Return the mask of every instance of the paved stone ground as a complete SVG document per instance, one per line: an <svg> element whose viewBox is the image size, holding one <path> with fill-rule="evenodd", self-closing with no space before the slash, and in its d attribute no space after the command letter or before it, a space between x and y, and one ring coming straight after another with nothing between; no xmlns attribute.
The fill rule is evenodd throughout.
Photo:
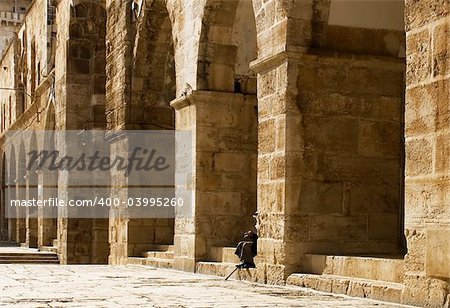
<svg viewBox="0 0 450 308"><path fill-rule="evenodd" d="M401 307L384 303L341 296L334 296L293 286L276 286L262 285L230 280L225 282L223 278L166 270L156 269L142 266L72 265L68 266L52 265L0 265L0 306L17 307L228 307L368 307Z"/></svg>

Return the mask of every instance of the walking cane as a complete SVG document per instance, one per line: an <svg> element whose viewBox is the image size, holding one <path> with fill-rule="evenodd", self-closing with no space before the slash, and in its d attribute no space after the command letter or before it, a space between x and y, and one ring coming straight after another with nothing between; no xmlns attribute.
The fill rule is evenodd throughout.
<svg viewBox="0 0 450 308"><path fill-rule="evenodd" d="M225 281L229 279L234 273L234 272L240 268L236 267L225 279Z"/></svg>

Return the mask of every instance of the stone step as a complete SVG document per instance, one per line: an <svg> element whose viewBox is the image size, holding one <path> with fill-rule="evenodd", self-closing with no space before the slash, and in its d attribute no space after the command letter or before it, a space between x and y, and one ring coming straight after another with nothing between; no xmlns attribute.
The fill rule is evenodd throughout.
<svg viewBox="0 0 450 308"><path fill-rule="evenodd" d="M397 303L401 303L401 294L404 287L403 284L381 281L366 279L354 278L332 275L297 274L291 274L286 281L287 284L295 285L329 293L342 294L354 297L369 298L369 299L392 302Z"/></svg>
<svg viewBox="0 0 450 308"><path fill-rule="evenodd" d="M210 250L210 257L211 261L216 262L233 263L238 264L240 261L238 257L234 254L236 248L234 247L212 247Z"/></svg>
<svg viewBox="0 0 450 308"><path fill-rule="evenodd" d="M308 254L306 257L306 266L305 271L312 274L321 274L351 277L383 281L398 283L402 283L404 278L404 262L403 258L398 256L386 257L371 257L349 256L336 256L330 255Z"/></svg>
<svg viewBox="0 0 450 308"><path fill-rule="evenodd" d="M59 260L57 259L38 259L40 260L33 259L35 260L31 259L27 260L28 259L2 259L1 261L0 259L0 264L60 264Z"/></svg>
<svg viewBox="0 0 450 308"><path fill-rule="evenodd" d="M11 260L27 262L28 261L32 262L49 261L58 261L58 258L55 257L55 258L50 257L46 258L20 258L12 257L6 258L6 257L4 258L0 258L0 263L5 262L10 262Z"/></svg>
<svg viewBox="0 0 450 308"><path fill-rule="evenodd" d="M209 275L227 277L236 267L236 263L216 262L197 262L196 267L196 272L202 274ZM257 281L256 269L239 269L229 278L232 279L243 280L255 282Z"/></svg>
<svg viewBox="0 0 450 308"><path fill-rule="evenodd" d="M153 258L133 257L128 257L127 260L127 264L130 265L143 265L150 266L158 268L165 268L169 269L173 268L173 259L167 259Z"/></svg>
<svg viewBox="0 0 450 308"><path fill-rule="evenodd" d="M25 253L17 252L6 252L0 254L0 264L56 264L60 264L57 254L53 253L26 252Z"/></svg>
<svg viewBox="0 0 450 308"><path fill-rule="evenodd" d="M129 265L145 265L145 262L146 258L140 257L128 257L126 260L126 264Z"/></svg>
<svg viewBox="0 0 450 308"><path fill-rule="evenodd" d="M167 259L173 259L174 255L174 252L172 251L148 251L144 253L144 257L146 258L150 258Z"/></svg>
<svg viewBox="0 0 450 308"><path fill-rule="evenodd" d="M151 258L146 258L145 265L152 266L158 268L163 268L172 269L173 267L174 261L173 259L169 259Z"/></svg>
<svg viewBox="0 0 450 308"><path fill-rule="evenodd" d="M49 246L41 246L40 248L39 246L39 251L44 252L57 253L57 247Z"/></svg>
<svg viewBox="0 0 450 308"><path fill-rule="evenodd" d="M7 259L30 259L32 260L37 259L35 260L42 259L57 259L57 255L53 253L1 253L0 256L0 260Z"/></svg>

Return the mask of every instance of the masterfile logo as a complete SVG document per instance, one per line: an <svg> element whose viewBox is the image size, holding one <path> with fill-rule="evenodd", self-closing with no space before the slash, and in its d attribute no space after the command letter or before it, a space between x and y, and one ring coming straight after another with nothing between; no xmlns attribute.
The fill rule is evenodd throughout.
<svg viewBox="0 0 450 308"><path fill-rule="evenodd" d="M6 140L5 167L4 174L9 217L36 217L41 208L49 208L54 209L43 211L52 217L61 217L61 211L70 217L87 218L108 218L111 210L126 210L128 217L150 218L165 217L174 217L176 210L181 215L190 215L192 178L192 140L190 132L180 131L123 131L119 134L112 135L109 131L94 130L90 131L20 131L8 133Z"/></svg>

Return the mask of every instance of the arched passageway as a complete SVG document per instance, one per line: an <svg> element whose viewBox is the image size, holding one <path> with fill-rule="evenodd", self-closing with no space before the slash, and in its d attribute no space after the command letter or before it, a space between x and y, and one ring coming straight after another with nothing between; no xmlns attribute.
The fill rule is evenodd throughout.
<svg viewBox="0 0 450 308"><path fill-rule="evenodd" d="M224 253L237 243L242 237L243 232L254 229L254 220L252 216L256 212L257 144L257 121L256 74L250 69L250 62L257 58L256 29L255 16L251 1L214 1L206 1L200 36L196 85L187 85L184 95L172 103L177 112L177 130L190 130L194 136L194 174L195 192L194 213L193 217L177 217L176 222L175 247L175 267L192 271L202 271L200 263L195 269L196 261L211 261L222 262Z"/></svg>

